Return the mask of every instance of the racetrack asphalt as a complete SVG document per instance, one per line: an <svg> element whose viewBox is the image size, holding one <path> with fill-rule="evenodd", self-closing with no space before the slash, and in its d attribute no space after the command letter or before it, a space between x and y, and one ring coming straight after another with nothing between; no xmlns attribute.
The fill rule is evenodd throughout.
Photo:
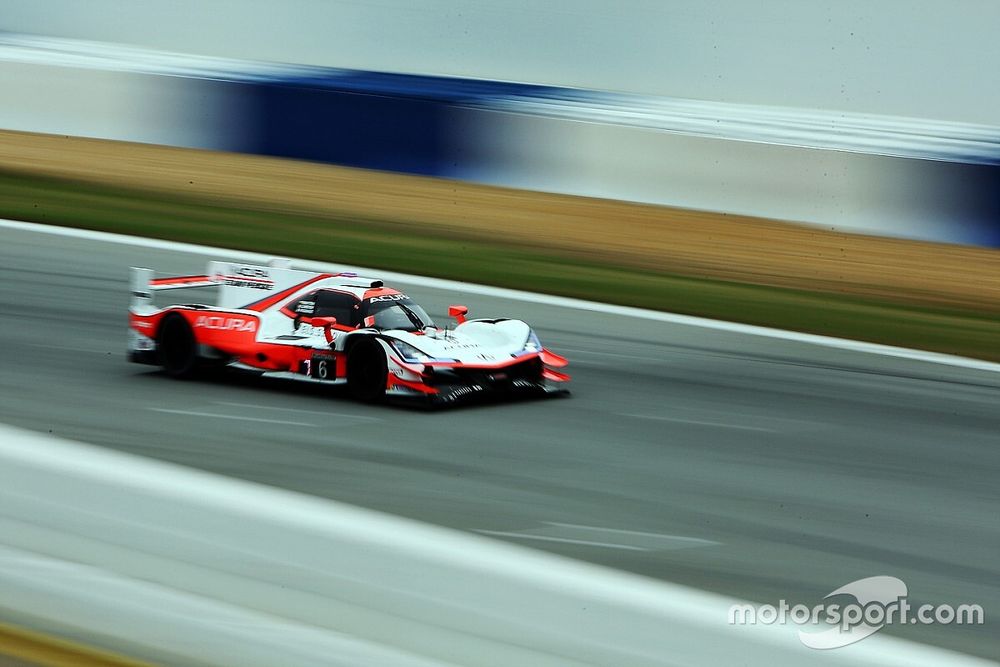
<svg viewBox="0 0 1000 667"><path fill-rule="evenodd" d="M357 404L331 388L232 375L195 382L172 381L154 369L125 362L127 268L134 264L177 276L201 272L207 260L183 253L0 229L0 422L388 512L762 603L818 604L827 593L853 580L878 575L899 576L909 587L911 605L978 603L985 609L986 626L890 626L884 632L995 659L1000 655L1000 450L1000 374L704 328L399 284L442 324L449 303L464 302L474 316L514 316L532 323L545 345L570 359L573 397L430 412Z"/></svg>

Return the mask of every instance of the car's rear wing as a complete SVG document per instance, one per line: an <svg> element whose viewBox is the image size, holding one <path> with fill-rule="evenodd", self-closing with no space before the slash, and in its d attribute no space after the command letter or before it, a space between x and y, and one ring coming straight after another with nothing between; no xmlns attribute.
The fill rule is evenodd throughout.
<svg viewBox="0 0 1000 667"><path fill-rule="evenodd" d="M215 286L219 288L212 304L204 304L229 309L241 309L300 284L304 284L322 275L318 273L291 269L289 260L273 259L266 266L230 262L210 261L205 275L196 275L169 277L156 277L152 269L132 267L130 271L131 287L131 302L133 307L152 305L154 293L159 291Z"/></svg>

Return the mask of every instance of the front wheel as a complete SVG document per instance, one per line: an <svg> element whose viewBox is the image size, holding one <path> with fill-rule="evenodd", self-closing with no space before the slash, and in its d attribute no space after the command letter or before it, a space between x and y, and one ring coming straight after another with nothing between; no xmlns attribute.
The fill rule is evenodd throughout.
<svg viewBox="0 0 1000 667"><path fill-rule="evenodd" d="M347 383L350 394L356 399L363 402L374 403L382 401L385 397L387 381L387 368L386 355L380 344L373 339L358 342L350 349L347 359Z"/></svg>

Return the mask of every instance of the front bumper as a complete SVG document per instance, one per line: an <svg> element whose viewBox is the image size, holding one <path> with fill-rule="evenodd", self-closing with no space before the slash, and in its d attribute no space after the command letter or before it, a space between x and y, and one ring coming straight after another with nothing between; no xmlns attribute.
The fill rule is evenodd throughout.
<svg viewBox="0 0 1000 667"><path fill-rule="evenodd" d="M500 368L492 369L456 367L437 368L423 375L421 384L424 391L416 389L389 392L393 396L418 399L425 403L440 406L482 401L565 395L570 391L560 384L553 384L543 378L543 365L540 359L534 358L524 362Z"/></svg>

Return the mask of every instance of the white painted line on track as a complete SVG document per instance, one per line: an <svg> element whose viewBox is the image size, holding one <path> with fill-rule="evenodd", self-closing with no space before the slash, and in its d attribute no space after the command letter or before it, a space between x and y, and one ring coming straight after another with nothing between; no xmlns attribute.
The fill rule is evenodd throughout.
<svg viewBox="0 0 1000 667"><path fill-rule="evenodd" d="M639 355L635 355L611 352L587 350L560 345L558 349L562 352L566 352L574 354L580 354L605 357L626 359L634 361L647 361L661 363L665 360L665 357L654 357Z"/></svg>
<svg viewBox="0 0 1000 667"><path fill-rule="evenodd" d="M573 309L748 335L753 335L846 350L992 372L1000 372L1000 363L946 354L759 326L602 303L578 299L406 274L370 268L297 259L292 258L296 268L315 271L353 271L363 274L376 275L388 281L397 281L430 288L454 291ZM163 250L256 263L266 263L273 255L96 231L0 219L0 228Z"/></svg>
<svg viewBox="0 0 1000 667"><path fill-rule="evenodd" d="M815 428L829 425L824 422L811 419L798 419L767 414L740 412L732 408L722 411L708 407L692 407L676 405L670 405L671 413L685 412L704 417L711 418L718 415L724 415L732 419L765 421L777 424L785 424L790 426Z"/></svg>
<svg viewBox="0 0 1000 667"><path fill-rule="evenodd" d="M543 527L512 531L478 529L474 531L482 534L519 539L571 544L636 551L661 551L713 546L717 546L721 543L691 537L631 530L615 529L577 524L554 522L543 522Z"/></svg>
<svg viewBox="0 0 1000 667"><path fill-rule="evenodd" d="M694 546L716 546L722 543L704 539L671 534L657 533L652 532L598 527L586 525L558 522L545 522L545 525L583 531L589 531L630 536L657 538L680 543L688 543Z"/></svg>
<svg viewBox="0 0 1000 667"><path fill-rule="evenodd" d="M778 432L774 429L711 421L695 420L655 415L647 415L627 413L616 413L622 416L632 418L662 421L703 426L726 428L771 433Z"/></svg>
<svg viewBox="0 0 1000 667"><path fill-rule="evenodd" d="M107 355L109 351L105 349L99 350L90 348L86 348L62 345L63 344L53 345L49 343L44 344L31 342L21 342L19 344L51 351L62 352L77 352L97 354Z"/></svg>
<svg viewBox="0 0 1000 667"><path fill-rule="evenodd" d="M270 419L238 416L196 411L173 409L151 407L146 409L156 412L201 417L234 420L282 425L286 425L306 427L316 427L316 424Z"/></svg>
<svg viewBox="0 0 1000 667"><path fill-rule="evenodd" d="M215 401L214 404L219 405L257 410L267 410L280 411L328 417L335 417L367 421L380 422L385 420L380 418L368 416L328 411L312 410L307 410L292 408L235 402Z"/></svg>
<svg viewBox="0 0 1000 667"><path fill-rule="evenodd" d="M474 532L487 535L506 537L510 537L519 539L565 543L606 548L610 548L635 551L645 551L648 549L615 543L611 543L592 541L578 539L554 537L542 535L536 535L510 531L494 531L490 530L476 529Z"/></svg>

